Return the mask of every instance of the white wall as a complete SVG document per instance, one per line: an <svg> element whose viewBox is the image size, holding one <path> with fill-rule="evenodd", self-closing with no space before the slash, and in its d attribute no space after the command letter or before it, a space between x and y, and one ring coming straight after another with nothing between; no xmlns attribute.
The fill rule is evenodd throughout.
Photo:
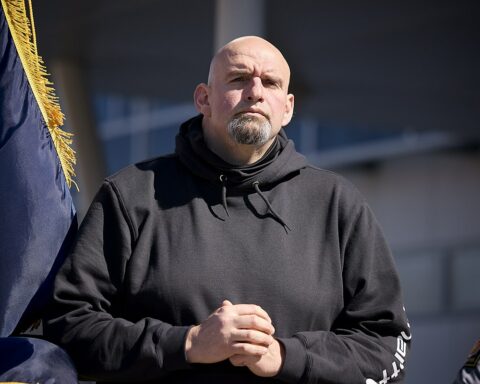
<svg viewBox="0 0 480 384"><path fill-rule="evenodd" d="M338 171L356 185L366 197L375 213L394 252L402 281L406 305L412 327L413 345L407 377L407 384L434 383L451 383L464 361L475 340L480 337L480 152L452 152L419 155L391 160L374 167L345 169Z"/></svg>
<svg viewBox="0 0 480 384"><path fill-rule="evenodd" d="M471 242L480 241L480 153L473 154L463 153L435 154L414 156L389 161L369 170L346 170L340 172L354 183L366 197L381 223L392 248L397 249L406 249L436 246L449 246Z"/></svg>

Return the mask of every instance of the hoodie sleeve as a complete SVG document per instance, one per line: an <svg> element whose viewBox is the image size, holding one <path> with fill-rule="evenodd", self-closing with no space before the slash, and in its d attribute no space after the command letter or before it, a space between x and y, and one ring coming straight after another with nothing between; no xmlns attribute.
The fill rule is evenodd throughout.
<svg viewBox="0 0 480 384"><path fill-rule="evenodd" d="M73 359L79 372L87 378L102 380L132 381L157 379L169 371L188 367L184 354L184 340L189 327L173 326L152 318L146 318L134 323L113 315L118 307L126 266L129 259L136 234L121 201L112 184L106 180L95 198L84 220L72 249L64 264L58 273L55 282L53 299L45 323L45 333L48 338L65 348Z"/></svg>
<svg viewBox="0 0 480 384"><path fill-rule="evenodd" d="M288 383L382 384L403 382L408 347L411 337L408 323L403 305L399 280L392 257L377 222L367 205L363 202L359 212L351 223L346 226L340 235L340 245L343 267L344 307L329 331L298 332L289 338L280 339L284 346L286 354L284 364L277 378Z"/></svg>

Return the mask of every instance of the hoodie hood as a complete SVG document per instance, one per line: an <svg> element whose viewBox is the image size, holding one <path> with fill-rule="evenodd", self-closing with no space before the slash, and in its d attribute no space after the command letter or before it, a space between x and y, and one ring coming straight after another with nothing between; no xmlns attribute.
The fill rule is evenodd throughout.
<svg viewBox="0 0 480 384"><path fill-rule="evenodd" d="M227 163L208 148L205 143L202 128L202 114L187 121L181 125L179 133L176 138L176 147L175 151L184 165L194 174L204 179L227 186L228 189L245 191L256 189L255 185L265 187L279 182L289 175L303 168L307 165L305 157L296 152L293 141L288 139L283 129L281 129L276 139L265 155L255 163L244 166L238 166Z"/></svg>

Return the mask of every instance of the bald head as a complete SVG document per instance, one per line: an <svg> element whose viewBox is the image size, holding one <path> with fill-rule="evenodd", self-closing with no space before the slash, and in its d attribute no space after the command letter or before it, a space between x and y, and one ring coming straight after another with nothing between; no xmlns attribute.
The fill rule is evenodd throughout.
<svg viewBox="0 0 480 384"><path fill-rule="evenodd" d="M252 35L233 40L220 49L213 58L210 67L208 84L202 83L197 86L194 93L194 99L197 110L203 115L202 124L205 139L209 148L218 155L231 164L242 164L251 163L259 159L270 145L282 127L288 124L293 114L294 96L288 93L290 70L286 60L278 49L266 40Z"/></svg>
<svg viewBox="0 0 480 384"><path fill-rule="evenodd" d="M286 60L278 48L266 40L257 36L244 36L231 41L219 49L212 59L210 65L208 77L208 84L210 85L215 78L219 68L223 69L223 67L228 61L236 56L246 55L249 56L261 56L268 57L272 60L277 63L286 83L287 91L290 79L290 69Z"/></svg>

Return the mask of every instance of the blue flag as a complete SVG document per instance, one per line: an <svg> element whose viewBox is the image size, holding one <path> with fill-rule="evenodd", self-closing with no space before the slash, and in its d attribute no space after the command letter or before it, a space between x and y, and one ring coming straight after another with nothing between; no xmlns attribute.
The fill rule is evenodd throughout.
<svg viewBox="0 0 480 384"><path fill-rule="evenodd" d="M44 340L32 338L20 337L9 337L0 339L0 380L0 384L13 383L69 384L77 384L78 382L76 370L71 360L65 351L55 345Z"/></svg>
<svg viewBox="0 0 480 384"><path fill-rule="evenodd" d="M0 16L0 200L0 337L8 336L14 331L22 317L30 319L38 318L46 297L55 267L60 263L67 245L65 241L76 227L75 212L61 163L48 126L23 66L6 17L6 11L2 5Z"/></svg>
<svg viewBox="0 0 480 384"><path fill-rule="evenodd" d="M75 209L67 185L72 179L74 158L69 134L60 130L63 118L41 59L37 54L31 9L29 18L26 4L21 0L1 0L0 17L0 357L0 382L48 382L77 383L77 375L68 355L60 348L44 340L27 337L11 337L12 332L21 331L40 318L51 293L54 276L77 229Z"/></svg>

